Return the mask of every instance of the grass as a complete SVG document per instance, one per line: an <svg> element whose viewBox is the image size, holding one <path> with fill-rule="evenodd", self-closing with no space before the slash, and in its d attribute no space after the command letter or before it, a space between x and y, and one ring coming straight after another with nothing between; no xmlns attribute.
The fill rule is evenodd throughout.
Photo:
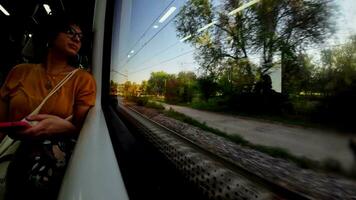
<svg viewBox="0 0 356 200"><path fill-rule="evenodd" d="M334 173L348 177L351 175L343 170L339 161L331 159L327 159L321 162L315 161L305 157L300 157L292 155L290 152L283 148L266 146L253 144L244 139L238 135L230 135L217 129L208 126L204 123L201 123L196 120L185 115L181 113L177 112L172 109L163 112L165 115L178 120L194 126L223 137L237 144L254 149L261 152L265 153L273 157L280 158L293 162L302 168L308 169L312 169L318 171Z"/></svg>

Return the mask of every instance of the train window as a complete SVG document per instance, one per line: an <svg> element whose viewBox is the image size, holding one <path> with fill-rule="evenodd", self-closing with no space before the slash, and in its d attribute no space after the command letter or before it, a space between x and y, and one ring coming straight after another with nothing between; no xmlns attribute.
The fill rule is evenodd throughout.
<svg viewBox="0 0 356 200"><path fill-rule="evenodd" d="M333 198L348 198L355 194L356 127L354 121L356 94L356 26L353 21L356 17L356 3L352 0L160 0L153 1L137 0L133 1L116 1L114 12L112 38L110 77L110 95L117 103L116 108L127 121L145 133L142 138L151 145L173 164L180 175L197 188L206 198L221 199L259 198L265 195L280 195L288 199L292 197ZM331 180L335 180L335 185L324 183Z"/></svg>

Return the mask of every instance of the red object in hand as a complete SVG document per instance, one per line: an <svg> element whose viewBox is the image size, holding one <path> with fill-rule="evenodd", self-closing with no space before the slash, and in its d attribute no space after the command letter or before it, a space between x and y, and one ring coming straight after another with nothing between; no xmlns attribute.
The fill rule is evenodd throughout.
<svg viewBox="0 0 356 200"><path fill-rule="evenodd" d="M0 122L0 132L6 132L4 133L11 132L15 132L13 131L17 132L16 131L24 130L31 127L32 126L28 123L24 121L17 121L15 122Z"/></svg>

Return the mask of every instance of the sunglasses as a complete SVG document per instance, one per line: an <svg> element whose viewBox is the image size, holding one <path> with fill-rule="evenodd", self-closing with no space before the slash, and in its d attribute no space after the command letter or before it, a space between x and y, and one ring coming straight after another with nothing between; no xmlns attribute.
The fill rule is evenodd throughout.
<svg viewBox="0 0 356 200"><path fill-rule="evenodd" d="M83 34L80 32L76 32L74 28L70 27L68 29L63 32L65 33L70 37L73 39L73 38L78 37L78 38L81 42L83 39Z"/></svg>

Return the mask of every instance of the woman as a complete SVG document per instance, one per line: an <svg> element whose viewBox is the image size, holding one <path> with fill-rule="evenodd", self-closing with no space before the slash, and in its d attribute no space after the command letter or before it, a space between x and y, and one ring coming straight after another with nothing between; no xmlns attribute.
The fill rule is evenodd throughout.
<svg viewBox="0 0 356 200"><path fill-rule="evenodd" d="M18 151L18 155L9 169L8 187L9 187L8 199L20 199L19 194L23 194L28 198L31 193L39 198L48 199L54 198L60 183L60 180L67 162L72 146L69 141L77 136L82 126L88 111L95 104L95 82L92 76L87 72L83 70L77 71L72 78L57 91L45 104L38 115L28 116L41 102L54 87L69 73L75 69L75 66L71 66L69 60L76 56L82 44L83 35L79 26L75 23L64 18L53 19L51 24L56 26L49 27L47 56L42 64L21 64L14 67L8 75L5 82L0 91L0 121L18 121L26 117L27 121L35 121L39 123L25 130L18 131L15 133L7 133L11 137L22 141L21 146Z"/></svg>

